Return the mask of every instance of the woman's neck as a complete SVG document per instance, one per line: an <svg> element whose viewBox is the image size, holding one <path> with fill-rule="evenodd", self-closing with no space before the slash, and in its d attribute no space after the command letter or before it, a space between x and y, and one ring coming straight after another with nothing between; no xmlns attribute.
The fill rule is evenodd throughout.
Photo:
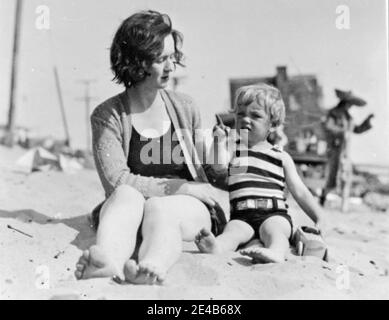
<svg viewBox="0 0 389 320"><path fill-rule="evenodd" d="M151 89L140 84L135 87L127 88L127 95L131 103L131 107L134 112L142 112L147 110L151 108L155 104L159 97L159 89Z"/></svg>

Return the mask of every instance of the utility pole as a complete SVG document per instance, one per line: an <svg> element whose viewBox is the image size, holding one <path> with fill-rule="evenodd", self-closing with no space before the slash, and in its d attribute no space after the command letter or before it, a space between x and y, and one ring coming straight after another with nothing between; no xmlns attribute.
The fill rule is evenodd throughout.
<svg viewBox="0 0 389 320"><path fill-rule="evenodd" d="M14 26L14 36L13 43L12 62L10 92L8 119L6 130L5 145L12 147L14 143L15 111L15 104L16 90L17 84L16 82L18 66L19 42L19 36L20 26L22 7L22 0L17 0L16 5L15 19Z"/></svg>
<svg viewBox="0 0 389 320"><path fill-rule="evenodd" d="M53 69L54 75L57 92L60 105L61 114L65 132L65 145L68 147L70 147L70 135L67 121L66 116L63 100L62 96L62 92L61 88L58 73L57 68L54 64Z"/></svg>
<svg viewBox="0 0 389 320"><path fill-rule="evenodd" d="M91 142L91 138L90 117L90 112L91 114L90 105L91 101L96 99L96 97L94 97L90 96L90 84L96 82L96 80L94 79L86 79L82 80L79 80L79 82L83 83L85 87L84 96L80 98L77 99L85 102L86 111L85 115L86 125L86 148L87 152L92 150Z"/></svg>

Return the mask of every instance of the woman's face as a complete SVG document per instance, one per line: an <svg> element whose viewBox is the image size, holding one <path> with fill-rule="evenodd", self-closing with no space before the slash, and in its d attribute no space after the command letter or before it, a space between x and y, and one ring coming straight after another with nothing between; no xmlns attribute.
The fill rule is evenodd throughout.
<svg viewBox="0 0 389 320"><path fill-rule="evenodd" d="M162 89L166 87L170 78L171 74L175 69L175 49L173 36L169 35L170 36L165 37L163 50L161 54L152 64L148 70L147 70L150 75L145 80L147 84L153 87L158 89Z"/></svg>

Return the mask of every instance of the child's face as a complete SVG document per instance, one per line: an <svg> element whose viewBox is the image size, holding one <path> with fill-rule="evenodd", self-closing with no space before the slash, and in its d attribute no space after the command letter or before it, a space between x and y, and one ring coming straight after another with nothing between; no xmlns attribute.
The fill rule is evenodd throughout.
<svg viewBox="0 0 389 320"><path fill-rule="evenodd" d="M266 113L265 108L261 106L255 102L254 102L247 106L238 106L236 114L236 127L242 138L247 135L247 141L249 146L252 146L262 141L266 141L266 139L272 127L270 119L270 116Z"/></svg>

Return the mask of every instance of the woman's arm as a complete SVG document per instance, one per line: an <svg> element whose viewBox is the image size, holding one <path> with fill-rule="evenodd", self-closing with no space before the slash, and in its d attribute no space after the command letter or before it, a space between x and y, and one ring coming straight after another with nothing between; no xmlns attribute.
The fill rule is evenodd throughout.
<svg viewBox="0 0 389 320"><path fill-rule="evenodd" d="M287 152L283 152L283 161L286 183L288 188L296 201L306 214L319 226L322 222L323 216L322 211L319 205L313 196L303 182L298 174L293 160Z"/></svg>

